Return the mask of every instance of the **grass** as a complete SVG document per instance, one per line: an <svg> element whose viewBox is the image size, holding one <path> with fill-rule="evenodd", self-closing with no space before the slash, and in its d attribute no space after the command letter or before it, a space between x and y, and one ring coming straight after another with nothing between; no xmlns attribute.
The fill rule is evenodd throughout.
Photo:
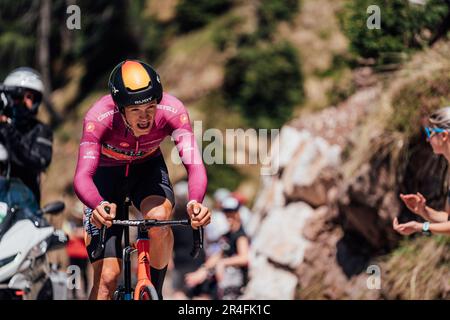
<svg viewBox="0 0 450 320"><path fill-rule="evenodd" d="M438 236L434 236L431 238L418 237L412 240L404 240L399 248L392 252L381 265L382 275L382 293L385 298L390 299L450 299L450 294L448 287L450 284L450 237Z"/></svg>

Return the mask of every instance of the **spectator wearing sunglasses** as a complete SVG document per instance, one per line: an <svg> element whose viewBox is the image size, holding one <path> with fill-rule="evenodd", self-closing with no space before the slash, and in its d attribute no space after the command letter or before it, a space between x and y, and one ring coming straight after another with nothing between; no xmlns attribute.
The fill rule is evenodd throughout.
<svg viewBox="0 0 450 320"><path fill-rule="evenodd" d="M446 210L442 211L436 210L427 206L425 197L418 192L415 194L409 194L405 195L401 194L400 197L407 207L414 213L422 217L427 222L423 223L415 221L399 224L398 219L394 219L393 224L394 230L403 235L409 235L417 232L421 232L426 235L435 234L439 234L450 235L450 228L449 201L447 201ZM425 127L425 133L434 153L445 157L450 164L450 106L435 111L429 118L429 126Z"/></svg>
<svg viewBox="0 0 450 320"><path fill-rule="evenodd" d="M32 191L36 199L40 204L40 184L41 174L50 165L52 154L53 134L51 128L35 118L41 103L44 86L39 73L31 68L23 67L14 70L6 77L3 84L9 88L7 100L5 93L2 93L2 99L8 101L8 112L0 114L0 134L4 141L8 142L8 148L11 155L11 177L21 179L24 184Z"/></svg>

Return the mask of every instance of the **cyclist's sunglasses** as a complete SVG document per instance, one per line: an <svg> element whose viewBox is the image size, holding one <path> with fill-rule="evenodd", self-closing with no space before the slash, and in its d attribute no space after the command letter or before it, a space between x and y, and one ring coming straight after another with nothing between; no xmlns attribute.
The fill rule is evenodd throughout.
<svg viewBox="0 0 450 320"><path fill-rule="evenodd" d="M435 133L440 133L448 131L446 130L441 128L435 127L424 127L426 135L429 140L434 134Z"/></svg>

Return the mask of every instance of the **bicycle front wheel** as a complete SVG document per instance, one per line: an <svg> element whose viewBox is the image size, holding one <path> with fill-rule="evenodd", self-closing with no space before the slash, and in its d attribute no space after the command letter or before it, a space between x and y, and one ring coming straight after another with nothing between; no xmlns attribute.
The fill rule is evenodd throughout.
<svg viewBox="0 0 450 320"><path fill-rule="evenodd" d="M159 298L155 288L153 286L149 285L141 287L139 295L139 300L159 300Z"/></svg>

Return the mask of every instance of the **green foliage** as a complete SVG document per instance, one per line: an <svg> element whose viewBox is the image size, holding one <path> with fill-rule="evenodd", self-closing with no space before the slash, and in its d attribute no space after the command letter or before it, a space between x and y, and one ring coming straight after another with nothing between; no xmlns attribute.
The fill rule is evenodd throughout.
<svg viewBox="0 0 450 320"><path fill-rule="evenodd" d="M439 37L445 34L445 30L450 27L448 20L450 17L450 3L445 1L437 0L428 0L425 5L412 4L407 0L352 0L347 2L340 18L343 29L350 41L352 51L358 55L365 58L378 58L382 53L407 51L413 49L419 48L434 41ZM376 5L380 7L381 21L381 29L371 29L367 28L367 20L372 14L367 13L367 8L371 5Z"/></svg>
<svg viewBox="0 0 450 320"><path fill-rule="evenodd" d="M236 56L230 59L226 65L224 85L224 90L227 100L242 112L252 127L269 128L279 127L292 116L293 107L304 100L303 79L296 49L287 42L266 47L245 47L240 49Z"/></svg>
<svg viewBox="0 0 450 320"><path fill-rule="evenodd" d="M163 27L154 19L145 14L146 0L138 0L127 2L119 0L100 0L94 1L80 0L76 3L81 9L81 30L68 30L66 24L68 16L66 0L52 1L50 45L52 84L54 89L64 83L64 73L69 65L78 62L85 63L87 72L82 82L82 92L89 91L100 78L111 71L112 67L120 61L126 58L137 58L141 57L146 60L152 62L165 50ZM6 66L28 65L36 67L36 52L38 48L38 29L40 1L33 1L12 0L0 2L0 57ZM0 70L2 74L7 71Z"/></svg>
<svg viewBox="0 0 450 320"><path fill-rule="evenodd" d="M35 67L35 56L36 52L35 48L36 40L34 33L37 27L38 16L36 12L38 7L35 2L19 0L0 1L0 59L2 63L0 67L0 75L1 81L13 68L26 65Z"/></svg>
<svg viewBox="0 0 450 320"><path fill-rule="evenodd" d="M356 92L356 86L353 80L352 76L351 71L349 71L342 74L338 79L334 81L332 86L327 92L327 96L330 104L336 106L340 103L344 101Z"/></svg>
<svg viewBox="0 0 450 320"><path fill-rule="evenodd" d="M127 4L122 1L112 1L102 0L93 2L85 0L78 3L83 14L81 22L82 24L81 32L76 33L77 39L76 58L81 59L86 63L86 69L88 73L83 80L82 84L83 88L90 88L98 78L98 76L111 71L112 67L125 58L130 57L136 57L139 48L137 43L137 39L131 35L130 24L127 20L128 16L128 11Z"/></svg>
<svg viewBox="0 0 450 320"><path fill-rule="evenodd" d="M165 37L164 26L154 17L143 14L147 0L136 0L131 2L128 7L128 24L130 28L131 34L134 38L137 45L139 53L145 57L145 60L152 64L165 50Z"/></svg>
<svg viewBox="0 0 450 320"><path fill-rule="evenodd" d="M208 184L207 191L210 195L219 188L226 188L229 190L235 190L239 185L243 178L243 176L233 167L229 165L223 164L215 164L213 165L207 165L206 167L208 178Z"/></svg>
<svg viewBox="0 0 450 320"><path fill-rule="evenodd" d="M327 95L329 104L333 105L337 105L341 102L345 100L350 96L356 91L356 87L351 70L353 62L347 55L335 54L333 58L332 62L329 68L323 71L316 71L315 74L318 77L322 79L326 78L330 78L333 82L331 88L327 90Z"/></svg>
<svg viewBox="0 0 450 320"><path fill-rule="evenodd" d="M402 87L393 97L392 106L394 110L388 126L388 130L405 133L408 137L421 130L421 121L422 117L429 115L435 110L447 104L450 100L450 73L446 72L439 72L432 78L421 78L410 83Z"/></svg>
<svg viewBox="0 0 450 320"><path fill-rule="evenodd" d="M232 0L198 0L194 1L186 0L180 0L176 8L176 20L178 24L180 32L187 32L201 27L209 23L216 17L224 12L231 7Z"/></svg>
<svg viewBox="0 0 450 320"><path fill-rule="evenodd" d="M239 36L239 32L236 28L242 23L242 18L235 15L231 15L225 19L224 23L221 23L214 31L212 36L212 40L214 44L218 50L222 51L228 46L237 42Z"/></svg>
<svg viewBox="0 0 450 320"><path fill-rule="evenodd" d="M274 30L278 22L283 21L292 21L292 19L297 13L299 9L299 0L279 0L275 1L271 0L261 0L258 9L259 28L258 31L261 37L266 38L270 36Z"/></svg>

